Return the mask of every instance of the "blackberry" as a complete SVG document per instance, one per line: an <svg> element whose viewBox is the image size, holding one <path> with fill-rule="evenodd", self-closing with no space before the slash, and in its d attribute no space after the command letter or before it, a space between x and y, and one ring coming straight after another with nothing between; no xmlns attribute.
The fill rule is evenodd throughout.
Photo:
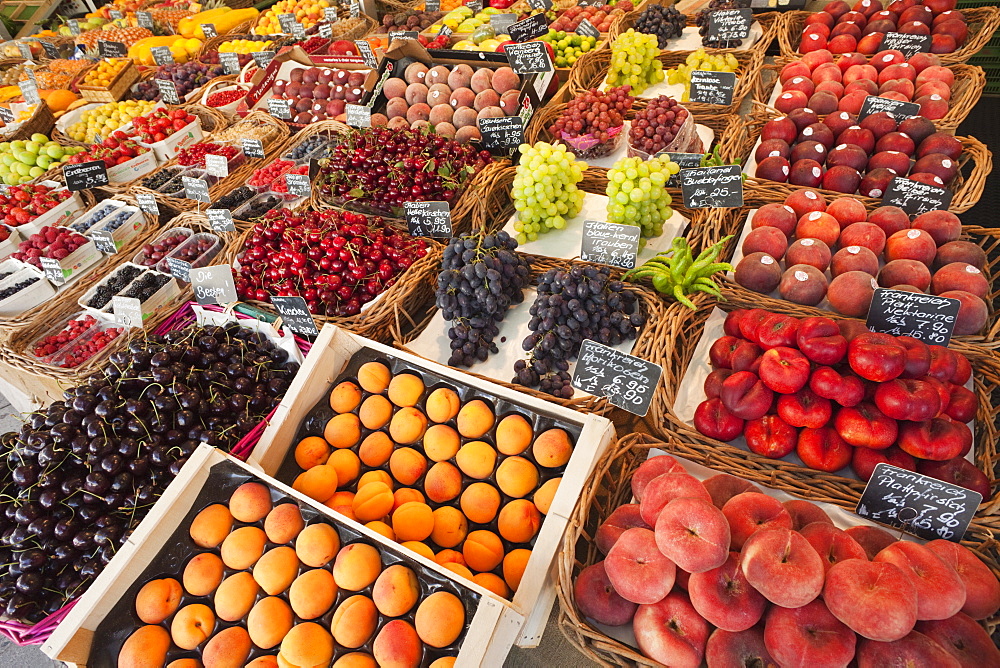
<svg viewBox="0 0 1000 668"><path fill-rule="evenodd" d="M657 35L659 49L665 49L669 39L680 36L686 24L686 17L677 10L675 6L667 6L656 4L650 4L644 9L635 24L635 30L640 33Z"/></svg>
<svg viewBox="0 0 1000 668"><path fill-rule="evenodd" d="M163 169L146 178L141 182L142 186L155 191L164 185L181 172L180 168L173 167L171 168Z"/></svg>
<svg viewBox="0 0 1000 668"><path fill-rule="evenodd" d="M130 266L123 266L103 283L97 286L94 293L87 304L88 307L100 310L110 303L113 297L131 283L144 270L138 267Z"/></svg>
<svg viewBox="0 0 1000 668"><path fill-rule="evenodd" d="M241 187L219 198L209 209L227 209L231 211L237 208L249 200L256 194L253 190L246 186Z"/></svg>
<svg viewBox="0 0 1000 668"><path fill-rule="evenodd" d="M148 272L133 283L126 291L123 296L139 298L140 302L144 302L171 279L171 277L157 272Z"/></svg>
<svg viewBox="0 0 1000 668"><path fill-rule="evenodd" d="M0 292L0 300L6 299L14 295L24 289L40 280L38 277L33 277L23 281L22 281L12 286L6 288Z"/></svg>

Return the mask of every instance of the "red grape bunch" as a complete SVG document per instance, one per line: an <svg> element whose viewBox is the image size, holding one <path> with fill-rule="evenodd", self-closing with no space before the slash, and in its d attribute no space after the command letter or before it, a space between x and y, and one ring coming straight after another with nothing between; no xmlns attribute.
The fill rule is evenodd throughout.
<svg viewBox="0 0 1000 668"><path fill-rule="evenodd" d="M622 126L624 122L624 115L632 108L633 98L629 93L632 87L626 85L613 88L603 92L594 88L570 101L561 116L550 126L549 131L555 138L562 139L565 132L569 137L578 137L590 134L603 143L609 139L608 133L609 129Z"/></svg>

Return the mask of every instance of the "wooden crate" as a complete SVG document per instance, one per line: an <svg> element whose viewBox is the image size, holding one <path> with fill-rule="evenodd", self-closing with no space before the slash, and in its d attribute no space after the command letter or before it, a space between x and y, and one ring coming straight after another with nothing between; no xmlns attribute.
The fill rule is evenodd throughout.
<svg viewBox="0 0 1000 668"><path fill-rule="evenodd" d="M132 85L139 80L139 72L133 61L129 60L125 67L119 71L111 85L107 87L78 84L78 88L82 98L94 102L116 102L124 98Z"/></svg>

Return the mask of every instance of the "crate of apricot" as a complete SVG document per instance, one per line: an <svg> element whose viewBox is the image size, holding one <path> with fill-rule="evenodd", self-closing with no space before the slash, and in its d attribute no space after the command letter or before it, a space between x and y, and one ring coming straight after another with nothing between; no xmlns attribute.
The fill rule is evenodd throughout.
<svg viewBox="0 0 1000 668"><path fill-rule="evenodd" d="M548 575L575 501L597 457L612 439L613 427L605 418L577 413L371 341L329 325L322 330L296 380L250 458L251 463L295 489L457 574L463 582L472 582L510 601L510 617L535 615L517 640L522 645L537 638L534 619L546 620L552 599Z"/></svg>
<svg viewBox="0 0 1000 668"><path fill-rule="evenodd" d="M62 661L91 666L330 666L401 666L445 668L456 665L499 665L503 657L486 655L493 629L505 605L495 594L461 581L435 563L403 549L210 446L201 445L147 517L43 647L47 654Z"/></svg>
<svg viewBox="0 0 1000 668"><path fill-rule="evenodd" d="M86 73L83 79L78 83L77 87L83 99L93 102L116 102L124 98L129 89L139 78L139 73L133 61L127 58L112 58L102 60L98 65Z"/></svg>

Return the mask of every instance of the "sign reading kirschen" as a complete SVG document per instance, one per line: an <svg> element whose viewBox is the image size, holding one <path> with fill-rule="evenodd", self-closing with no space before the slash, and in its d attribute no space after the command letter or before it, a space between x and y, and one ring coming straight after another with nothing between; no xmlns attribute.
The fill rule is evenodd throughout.
<svg viewBox="0 0 1000 668"><path fill-rule="evenodd" d="M655 389L662 374L662 367L637 357L622 352L588 339L582 342L571 383L573 387L593 395L606 397L611 404L640 416L645 416L648 411Z"/></svg>
<svg viewBox="0 0 1000 668"><path fill-rule="evenodd" d="M949 342L956 323L961 302L957 299L891 289L877 288L874 293L866 324L869 330L896 336L908 336L923 341L928 344L947 346ZM981 274L980 270L970 265L966 265L966 270L970 273Z"/></svg>

